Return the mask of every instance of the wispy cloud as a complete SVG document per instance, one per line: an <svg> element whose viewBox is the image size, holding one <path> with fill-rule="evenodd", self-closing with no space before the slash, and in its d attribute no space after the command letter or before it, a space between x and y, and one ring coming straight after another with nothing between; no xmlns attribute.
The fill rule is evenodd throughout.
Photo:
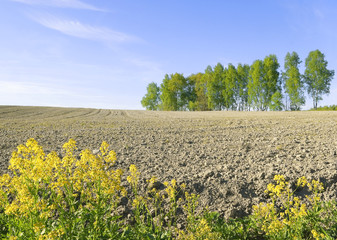
<svg viewBox="0 0 337 240"><path fill-rule="evenodd" d="M18 2L30 5L34 5L49 6L53 7L66 8L83 9L97 11L105 11L104 9L96 8L96 7L82 2L78 0L12 0L10 1Z"/></svg>
<svg viewBox="0 0 337 240"><path fill-rule="evenodd" d="M98 41L107 42L105 43L115 42L120 43L125 42L129 42L140 41L140 39L134 36L130 35L110 29L105 27L95 26L83 23L77 20L72 20L64 19L48 14L40 15L42 14L35 14L30 16L33 20L48 28L59 31L64 34L80 38Z"/></svg>

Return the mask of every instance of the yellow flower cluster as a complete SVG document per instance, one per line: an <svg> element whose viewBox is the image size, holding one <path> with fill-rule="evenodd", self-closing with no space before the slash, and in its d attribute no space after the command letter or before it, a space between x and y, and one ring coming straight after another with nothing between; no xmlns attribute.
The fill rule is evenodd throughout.
<svg viewBox="0 0 337 240"><path fill-rule="evenodd" d="M289 193L287 191L291 189L287 188L288 184L289 186L289 182L285 181L285 179L283 175L275 175L274 178L275 182L276 180L276 185L271 183L269 185L268 183L267 190L264 192L269 193L270 196L273 197L276 195L278 197L285 193Z"/></svg>
<svg viewBox="0 0 337 240"><path fill-rule="evenodd" d="M121 185L121 178L123 171L119 169L114 170L111 168L114 164L116 160L116 152L108 150L109 145L105 142L101 143L100 154L94 155L91 151L87 150L82 151L78 157L75 153L77 149L75 141L71 139L62 146L65 153L64 157L60 158L56 152L51 152L46 156L41 146L33 139L29 139L25 145L18 146L17 151L13 152L9 168L13 172L13 177L7 174L0 177L0 209L3 208L6 215L13 215L19 217L25 217L33 213L42 222L36 222L33 228L37 234L42 228L41 223L56 214L57 209L64 209L74 207L69 205L66 198L78 198L81 203L80 207L85 206L89 208L101 199L109 199L109 201L104 203L114 206L118 203L121 196L126 195L126 190ZM44 237L49 236L48 239L62 235L62 229L58 229L45 234Z"/></svg>
<svg viewBox="0 0 337 240"><path fill-rule="evenodd" d="M261 220L260 226L263 231L266 232L267 235L274 234L278 232L283 228L284 224L278 217L276 211L276 207L275 209L274 203L270 203L264 204L265 203L261 203L258 205L254 205L253 208L253 216L257 219Z"/></svg>
<svg viewBox="0 0 337 240"><path fill-rule="evenodd" d="M177 191L177 183L175 179L173 179L172 178L171 183L167 182L164 182L164 184L166 187L165 191L166 191L169 197L172 201L176 201Z"/></svg>
<svg viewBox="0 0 337 240"><path fill-rule="evenodd" d="M153 184L156 182L157 182L157 177L153 176L151 179L147 180L148 183Z"/></svg>
<svg viewBox="0 0 337 240"><path fill-rule="evenodd" d="M135 194L136 196L137 194L137 192L138 184L140 176L140 171L139 173L135 165L131 164L129 168L131 175L130 174L127 178L127 181L130 183Z"/></svg>
<svg viewBox="0 0 337 240"><path fill-rule="evenodd" d="M305 196L311 201L314 207L320 200L320 194L323 190L323 184L317 180L313 180L309 183L305 177L298 178L296 185L297 189L292 190L289 183L285 179L284 175L275 175L274 178L275 184L269 183L265 192L272 198L272 203L265 204L261 202L258 206L253 206L253 218L255 218L263 231L268 235L276 235L280 232L290 228L297 223L301 221L299 220L307 215L307 205L301 202L300 198L293 196L298 188L307 186L314 195L313 197ZM278 207L277 203L281 206Z"/></svg>
<svg viewBox="0 0 337 240"><path fill-rule="evenodd" d="M185 231L182 230L178 231L178 238L176 239L193 240L197 240L201 239L208 240L215 240L220 239L220 234L215 232L212 232L212 229L207 222L206 219L203 218L198 221L194 230L192 232L191 230Z"/></svg>
<svg viewBox="0 0 337 240"><path fill-rule="evenodd" d="M144 204L144 199L145 201L144 197L140 196L136 196L133 201L132 206L135 208L139 208L141 204Z"/></svg>
<svg viewBox="0 0 337 240"><path fill-rule="evenodd" d="M316 230L312 230L311 232L313 236L314 239L317 240L325 239L325 235L322 233L319 234Z"/></svg>
<svg viewBox="0 0 337 240"><path fill-rule="evenodd" d="M308 183L306 178L307 177L304 176L300 177L297 181L297 187L305 187L307 184Z"/></svg>
<svg viewBox="0 0 337 240"><path fill-rule="evenodd" d="M308 186L310 191L316 191L320 192L324 190L323 184L320 182L316 180L312 180L312 182L311 183L307 183L307 187Z"/></svg>
<svg viewBox="0 0 337 240"><path fill-rule="evenodd" d="M312 197L308 196L305 197L315 206L321 201L321 194L320 194L324 189L323 184L321 182L314 180L312 180L310 184L310 182L307 183L309 190L313 192L313 196Z"/></svg>

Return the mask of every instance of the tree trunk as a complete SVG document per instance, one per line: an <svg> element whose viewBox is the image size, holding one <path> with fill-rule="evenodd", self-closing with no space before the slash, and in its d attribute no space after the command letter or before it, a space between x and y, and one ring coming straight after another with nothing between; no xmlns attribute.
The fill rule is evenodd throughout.
<svg viewBox="0 0 337 240"><path fill-rule="evenodd" d="M316 111L317 109L317 101L316 96L313 100L314 108Z"/></svg>

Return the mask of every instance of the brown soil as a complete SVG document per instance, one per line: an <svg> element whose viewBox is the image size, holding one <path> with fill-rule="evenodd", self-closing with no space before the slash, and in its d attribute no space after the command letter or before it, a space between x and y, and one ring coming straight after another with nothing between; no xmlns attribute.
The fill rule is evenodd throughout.
<svg viewBox="0 0 337 240"><path fill-rule="evenodd" d="M127 170L130 164L136 164L142 174L142 182L156 175L160 181L169 181L174 178L180 183L185 182L189 190L199 194L201 206L209 206L210 210L216 210L228 217L241 216L250 213L252 205L266 200L265 188L272 180L275 174L284 174L291 182L301 176L318 179L325 183L324 199L336 199L337 190L337 112L172 112L131 111L115 110L33 107L0 106L0 173L6 172L11 154L19 144L25 143L28 138L35 138L44 148L46 152L53 150L60 152L63 144L72 137L77 141L79 149L98 149L103 139L111 144L111 148L116 151L118 160L117 166Z"/></svg>

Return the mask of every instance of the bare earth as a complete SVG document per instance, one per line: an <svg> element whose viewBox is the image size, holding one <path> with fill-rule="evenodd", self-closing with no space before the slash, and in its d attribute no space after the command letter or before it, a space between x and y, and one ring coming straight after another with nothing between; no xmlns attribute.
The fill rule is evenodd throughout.
<svg viewBox="0 0 337 240"><path fill-rule="evenodd" d="M206 206L221 213L226 217L242 216L250 213L252 205L262 201L267 201L264 191L276 174L283 174L291 181L303 176L320 179L325 185L324 199L337 199L337 112L162 112L61 108L0 106L0 173L6 172L11 154L19 144L23 144L30 138L35 138L44 148L47 153L53 150L60 152L62 145L71 138L77 141L79 149L98 149L102 141L107 141L117 154L118 161L117 166L127 170L130 164L135 164L142 173L142 182L156 175L161 182L175 179L180 183L185 182L190 191L200 194L200 206Z"/></svg>

